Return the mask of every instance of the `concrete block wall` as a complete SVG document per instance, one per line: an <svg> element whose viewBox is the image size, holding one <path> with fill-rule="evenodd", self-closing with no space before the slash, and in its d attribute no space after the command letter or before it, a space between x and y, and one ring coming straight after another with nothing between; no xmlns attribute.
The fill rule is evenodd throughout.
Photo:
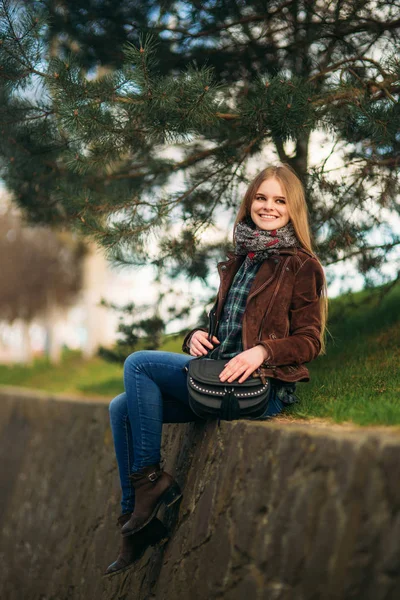
<svg viewBox="0 0 400 600"><path fill-rule="evenodd" d="M159 549L150 548L132 570L107 580L100 577L106 566L116 558L120 537L114 522L119 513L120 495L107 404L53 398L46 394L3 388L0 392L0 521L1 525L0 554L0 598L7 600L220 600L398 600L400 596L400 435L397 431L315 426L280 420L260 423L245 421L199 424L165 425L163 439L165 466L185 489L181 505L159 515L173 533L168 543Z"/></svg>

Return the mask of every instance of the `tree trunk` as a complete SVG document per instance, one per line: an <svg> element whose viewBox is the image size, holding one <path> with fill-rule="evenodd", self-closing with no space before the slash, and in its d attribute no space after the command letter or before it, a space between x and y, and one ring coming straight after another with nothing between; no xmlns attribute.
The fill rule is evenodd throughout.
<svg viewBox="0 0 400 600"><path fill-rule="evenodd" d="M95 355L98 349L100 344L104 344L106 338L105 315L105 308L98 306L106 286L107 270L106 260L93 243L89 251L85 257L83 271L84 275L82 292L83 304L85 308L86 317L85 321L86 329L86 338L83 349L83 354L85 358L89 358Z"/></svg>
<svg viewBox="0 0 400 600"><path fill-rule="evenodd" d="M61 362L62 348L62 341L59 334L58 325L60 321L61 309L56 305L54 295L50 288L47 293L47 309L44 318L44 325L46 338L45 341L45 352L51 364L57 364Z"/></svg>
<svg viewBox="0 0 400 600"><path fill-rule="evenodd" d="M33 361L33 355L30 334L30 323L26 321L21 321L21 328L20 326L21 334L21 338L20 349L17 356L16 361L20 363L30 365Z"/></svg>

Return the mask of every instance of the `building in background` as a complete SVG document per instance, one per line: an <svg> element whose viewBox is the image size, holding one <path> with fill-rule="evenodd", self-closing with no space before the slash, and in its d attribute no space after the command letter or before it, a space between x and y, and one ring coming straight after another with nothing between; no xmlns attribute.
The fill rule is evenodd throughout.
<svg viewBox="0 0 400 600"><path fill-rule="evenodd" d="M149 269L141 269L139 278L138 272L132 269L122 271L113 269L101 252L92 244L83 260L84 282L76 303L68 309L53 308L42 318L32 321L27 328L24 323L17 321L12 324L0 322L0 363L28 362L27 344L30 342L33 356L39 356L48 353L52 361L58 362L63 347L82 350L85 357L93 356L100 345L109 346L115 342L119 316L113 311L100 305L101 299L121 305L144 298L149 302L154 294L151 288L151 274Z"/></svg>

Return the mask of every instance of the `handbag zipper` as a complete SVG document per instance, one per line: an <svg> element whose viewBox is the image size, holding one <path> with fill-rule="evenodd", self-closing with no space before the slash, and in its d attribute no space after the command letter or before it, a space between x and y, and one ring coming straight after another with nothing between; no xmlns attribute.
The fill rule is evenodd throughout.
<svg viewBox="0 0 400 600"><path fill-rule="evenodd" d="M288 257L283 265L282 270L279 277L276 288L270 302L268 307L262 319L258 334L258 340L261 340L261 336L262 328L266 318L272 307L277 294L279 290L280 284L283 278L285 271L286 266L290 260L290 257Z"/></svg>
<svg viewBox="0 0 400 600"><path fill-rule="evenodd" d="M272 281L276 274L276 270L269 279L250 295L248 297L246 302L246 306L251 298L253 297L261 291ZM247 346L245 343L246 335L245 337L246 326L245 328L246 322L244 320L242 330L242 341L243 349L246 350ZM284 271L283 267L277 284L277 289L281 279L282 275ZM283 266L284 267L290 259L290 257L288 257L285 262ZM272 298L270 304L267 310L268 311L271 305ZM262 322L264 321L265 315L264 316ZM275 292L273 297L275 297ZM278 269L278 263L277 266Z"/></svg>
<svg viewBox="0 0 400 600"><path fill-rule="evenodd" d="M266 312L263 317L261 323L258 334L257 340L261 342L261 337L262 327L264 323L266 317L270 310L272 306L279 289L280 284L282 280L285 270L286 266L290 260L290 256L286 258L284 263L278 280L277 285ZM272 280L275 275L275 272L261 287L248 297L247 302L248 302L250 298L263 289ZM246 345L244 341L246 338L245 333L245 329L246 321L244 321L242 329L242 343L245 350L247 349ZM257 370L257 371L264 386L266 382L265 376L261 373L261 365Z"/></svg>

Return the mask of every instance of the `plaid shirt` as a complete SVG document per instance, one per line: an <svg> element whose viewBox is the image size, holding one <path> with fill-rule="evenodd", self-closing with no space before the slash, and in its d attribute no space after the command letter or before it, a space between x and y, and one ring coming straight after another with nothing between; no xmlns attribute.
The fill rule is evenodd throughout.
<svg viewBox="0 0 400 600"><path fill-rule="evenodd" d="M256 262L246 257L234 278L224 305L217 333L216 335L221 343L212 350L208 357L215 359L220 359L231 358L243 351L242 340L242 321L248 294L257 272L263 261Z"/></svg>

